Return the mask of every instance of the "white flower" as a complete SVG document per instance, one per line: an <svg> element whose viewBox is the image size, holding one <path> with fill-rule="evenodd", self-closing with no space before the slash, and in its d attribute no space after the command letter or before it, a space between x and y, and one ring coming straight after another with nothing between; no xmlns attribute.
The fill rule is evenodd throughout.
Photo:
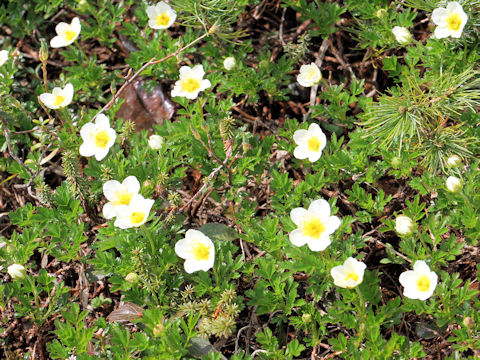
<svg viewBox="0 0 480 360"><path fill-rule="evenodd" d="M2 66L8 59L9 52L6 50L1 50L0 53L0 66Z"/></svg>
<svg viewBox="0 0 480 360"><path fill-rule="evenodd" d="M171 26L175 22L177 14L168 4L162 1L154 5L147 7L146 12L149 18L148 24L151 28L156 29L165 29Z"/></svg>
<svg viewBox="0 0 480 360"><path fill-rule="evenodd" d="M455 167L459 165L460 165L461 161L460 157L456 155L451 155L447 160L447 165L451 167Z"/></svg>
<svg viewBox="0 0 480 360"><path fill-rule="evenodd" d="M65 360L75 360L78 358L74 355L72 355L67 359Z"/></svg>
<svg viewBox="0 0 480 360"><path fill-rule="evenodd" d="M175 251L177 255L185 260L184 267L186 272L190 273L201 270L206 271L213 267L214 263L215 250L214 245L210 238L204 235L201 231L191 229L186 232L184 239L178 241L175 245Z"/></svg>
<svg viewBox="0 0 480 360"><path fill-rule="evenodd" d="M297 77L297 81L301 86L306 87L311 87L319 83L322 77L321 73L318 67L315 63L312 63L308 65L303 65L301 66L299 75Z"/></svg>
<svg viewBox="0 0 480 360"><path fill-rule="evenodd" d="M413 266L413 270L407 271L400 274L399 280L404 289L403 295L411 299L427 300L432 295L437 285L438 277L435 272L431 271L425 261L419 260Z"/></svg>
<svg viewBox="0 0 480 360"><path fill-rule="evenodd" d="M73 97L74 91L73 85L71 83L67 83L63 89L59 87L55 87L52 91L52 93L43 93L39 96L40 100L47 108L54 109L58 109L67 106L71 103Z"/></svg>
<svg viewBox="0 0 480 360"><path fill-rule="evenodd" d="M192 68L183 65L180 69L180 79L176 82L171 94L172 97L178 96L185 97L189 99L194 99L198 97L199 92L204 90L210 87L212 85L208 79L202 79L205 73L202 65L197 65Z"/></svg>
<svg viewBox="0 0 480 360"><path fill-rule="evenodd" d="M453 1L455 2L448 2L446 8L438 8L432 11L432 20L437 26L434 32L435 38L441 39L446 37L451 36L455 38L460 38L462 34L463 29L467 22L468 18L462 7L459 2Z"/></svg>
<svg viewBox="0 0 480 360"><path fill-rule="evenodd" d="M137 227L142 225L146 222L151 209L155 201L151 199L145 199L141 194L135 194L131 199L129 205L119 205L115 208L115 212L117 217L114 223L115 226L124 229L133 227Z"/></svg>
<svg viewBox="0 0 480 360"><path fill-rule="evenodd" d="M330 205L325 199L320 199L312 202L307 210L301 207L293 209L290 214L291 219L298 228L292 231L289 235L290 241L296 246L302 246L306 243L312 251L323 251L331 243L330 239L330 235L340 226L341 222L339 218L335 216L330 216Z"/></svg>
<svg viewBox="0 0 480 360"><path fill-rule="evenodd" d="M330 273L334 280L334 285L344 288L353 288L362 283L365 269L366 269L366 264L351 257L347 258L343 265L336 266L331 269Z"/></svg>
<svg viewBox="0 0 480 360"><path fill-rule="evenodd" d="M116 210L118 206L123 205L129 205L132 197L138 194L140 189L140 184L135 176L129 176L124 179L122 183L115 180L110 180L104 183L103 188L103 192L108 201L103 208L103 216L107 219L111 219L116 216Z"/></svg>
<svg viewBox="0 0 480 360"><path fill-rule="evenodd" d="M10 265L7 269L8 274L11 276L12 280L20 280L24 278L26 273L26 270L24 266L19 264L12 264L14 265Z"/></svg>
<svg viewBox="0 0 480 360"><path fill-rule="evenodd" d="M446 186L448 191L452 192L456 192L460 190L462 187L462 180L454 176L449 176L446 181Z"/></svg>
<svg viewBox="0 0 480 360"><path fill-rule="evenodd" d="M224 68L228 71L234 68L236 64L236 61L234 57L227 57L226 59L225 57L223 64Z"/></svg>
<svg viewBox="0 0 480 360"><path fill-rule="evenodd" d="M81 29L81 25L78 16L72 19L71 24L61 22L57 24L55 29L57 34L58 35L51 39L50 44L52 48L56 48L68 46L74 42L80 33Z"/></svg>
<svg viewBox="0 0 480 360"><path fill-rule="evenodd" d="M400 235L406 235L411 234L413 230L415 225L412 219L405 215L398 215L395 221L396 224L395 227L396 232Z"/></svg>
<svg viewBox="0 0 480 360"><path fill-rule="evenodd" d="M80 134L84 142L79 149L79 154L86 157L95 156L96 160L100 161L108 154L110 147L114 144L116 137L116 133L114 129L110 128L109 119L103 114L96 116L95 123L87 123L80 129Z"/></svg>
<svg viewBox="0 0 480 360"><path fill-rule="evenodd" d="M295 158L302 160L308 158L309 161L314 162L318 160L321 156L322 152L326 145L326 137L317 123L313 123L309 126L308 130L302 129L295 131L293 138L295 142L298 146L294 150L294 154Z"/></svg>
<svg viewBox="0 0 480 360"><path fill-rule="evenodd" d="M162 148L164 141L163 137L155 134L150 136L148 142L151 149L155 150L159 150Z"/></svg>
<svg viewBox="0 0 480 360"><path fill-rule="evenodd" d="M403 45L403 44L407 44L411 41L412 37L412 36L408 29L404 27L396 26L392 28L392 32L394 35L397 41L398 42Z"/></svg>

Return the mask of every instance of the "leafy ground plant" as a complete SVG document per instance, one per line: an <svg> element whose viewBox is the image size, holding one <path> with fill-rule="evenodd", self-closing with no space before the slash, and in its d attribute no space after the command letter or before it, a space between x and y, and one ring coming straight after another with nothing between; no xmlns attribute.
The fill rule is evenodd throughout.
<svg viewBox="0 0 480 360"><path fill-rule="evenodd" d="M0 354L2 359L196 359L209 360L298 359L480 359L479 239L480 235L479 155L480 117L479 1L292 0L51 1L7 1L0 5L0 174L0 320Z"/></svg>

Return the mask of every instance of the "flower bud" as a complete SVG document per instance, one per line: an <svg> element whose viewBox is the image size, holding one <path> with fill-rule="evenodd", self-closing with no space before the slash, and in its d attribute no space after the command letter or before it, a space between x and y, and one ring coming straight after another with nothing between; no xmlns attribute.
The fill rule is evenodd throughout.
<svg viewBox="0 0 480 360"><path fill-rule="evenodd" d="M399 157L396 156L391 159L391 165L395 168L399 168L402 163L402 161L400 157Z"/></svg>
<svg viewBox="0 0 480 360"><path fill-rule="evenodd" d="M41 46L39 52L39 60L43 63L47 61L48 57L48 48L46 42L42 40L41 42Z"/></svg>
<svg viewBox="0 0 480 360"><path fill-rule="evenodd" d="M128 283L133 283L137 282L139 277L138 274L131 272L125 276L125 281L130 282Z"/></svg>
<svg viewBox="0 0 480 360"><path fill-rule="evenodd" d="M11 276L12 280L21 280L25 277L26 271L25 267L22 265L18 264L14 264L10 266L9 266L7 270L9 275Z"/></svg>
<svg viewBox="0 0 480 360"><path fill-rule="evenodd" d="M376 15L378 18L382 18L387 14L387 10L383 8L376 10Z"/></svg>
<svg viewBox="0 0 480 360"><path fill-rule="evenodd" d="M468 316L463 319L463 324L467 327L471 329L474 326L475 322L473 318Z"/></svg>
<svg viewBox="0 0 480 360"><path fill-rule="evenodd" d="M462 187L462 180L454 176L451 176L447 178L446 183L447 190L453 193L459 191Z"/></svg>
<svg viewBox="0 0 480 360"><path fill-rule="evenodd" d="M153 328L153 332L154 336L158 337L162 335L164 331L164 325L160 323Z"/></svg>
<svg viewBox="0 0 480 360"><path fill-rule="evenodd" d="M162 147L164 143L164 138L158 135L151 135L149 138L148 142L151 149L156 150L160 150Z"/></svg>
<svg viewBox="0 0 480 360"><path fill-rule="evenodd" d="M398 43L403 44L401 45L407 44L412 40L412 36L408 29L404 27L396 26L391 30L394 35Z"/></svg>
<svg viewBox="0 0 480 360"><path fill-rule="evenodd" d="M459 156L455 155L451 155L447 160L447 165L450 167L456 167L461 164L461 160Z"/></svg>
<svg viewBox="0 0 480 360"><path fill-rule="evenodd" d="M302 321L305 323L309 323L311 320L311 315L307 313L304 313L302 316Z"/></svg>
<svg viewBox="0 0 480 360"><path fill-rule="evenodd" d="M223 63L224 68L228 71L229 71L235 67L236 63L236 61L234 57L226 57Z"/></svg>
<svg viewBox="0 0 480 360"><path fill-rule="evenodd" d="M408 235L412 233L415 225L412 219L405 215L398 215L395 221L396 223L395 228L396 232L400 235Z"/></svg>

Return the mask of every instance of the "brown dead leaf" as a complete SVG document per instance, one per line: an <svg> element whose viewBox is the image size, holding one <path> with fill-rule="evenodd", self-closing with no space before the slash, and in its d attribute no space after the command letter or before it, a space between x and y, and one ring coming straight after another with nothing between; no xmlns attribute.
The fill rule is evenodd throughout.
<svg viewBox="0 0 480 360"><path fill-rule="evenodd" d="M173 103L163 91L162 86L158 85L147 93L145 87L145 79L136 79L127 87L120 97L126 99L116 114L116 117L136 122L137 131L145 129L151 129L154 124L161 124L166 120L171 119L175 111L175 107Z"/></svg>

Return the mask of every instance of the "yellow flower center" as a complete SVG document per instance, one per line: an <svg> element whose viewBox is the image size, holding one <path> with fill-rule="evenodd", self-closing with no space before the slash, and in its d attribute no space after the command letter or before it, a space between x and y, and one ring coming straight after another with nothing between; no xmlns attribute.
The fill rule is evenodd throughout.
<svg viewBox="0 0 480 360"><path fill-rule="evenodd" d="M417 289L421 292L426 292L430 287L430 280L426 274L424 274L418 278L416 283L417 285Z"/></svg>
<svg viewBox="0 0 480 360"><path fill-rule="evenodd" d="M55 98L54 103L55 106L59 106L64 102L65 98L65 97L61 95L57 95Z"/></svg>
<svg viewBox="0 0 480 360"><path fill-rule="evenodd" d="M170 18L165 12L161 14L160 14L155 17L155 22L157 26L167 26L170 20Z"/></svg>
<svg viewBox="0 0 480 360"><path fill-rule="evenodd" d="M316 136L311 136L307 141L307 146L308 150L314 152L318 152L320 147L321 143L318 137Z"/></svg>
<svg viewBox="0 0 480 360"><path fill-rule="evenodd" d="M306 236L313 238L318 239L326 229L325 225L318 217L314 217L312 216L304 222L303 222L302 226L303 230L303 235Z"/></svg>
<svg viewBox="0 0 480 360"><path fill-rule="evenodd" d="M130 202L133 195L134 194L127 191L120 192L122 191L117 191L116 194L116 198L115 205L129 205Z"/></svg>
<svg viewBox="0 0 480 360"><path fill-rule="evenodd" d="M197 80L193 78L188 78L188 79L181 81L181 87L183 91L191 93L199 89L200 87L200 82Z"/></svg>
<svg viewBox="0 0 480 360"><path fill-rule="evenodd" d="M200 261L204 261L209 259L210 252L209 247L202 243L197 243L193 249L193 253L195 260Z"/></svg>
<svg viewBox="0 0 480 360"><path fill-rule="evenodd" d="M446 21L448 30L453 31L457 31L460 29L462 22L462 21L458 13L454 13L448 16L447 15Z"/></svg>
<svg viewBox="0 0 480 360"><path fill-rule="evenodd" d="M110 137L105 129L100 131L96 132L94 139L94 140L96 147L100 148L105 149L107 145L110 140Z"/></svg>
<svg viewBox="0 0 480 360"><path fill-rule="evenodd" d="M309 72L308 72L307 76L308 80L311 80L313 76L314 77L316 74L316 73L315 69L313 69Z"/></svg>
<svg viewBox="0 0 480 360"><path fill-rule="evenodd" d="M70 30L66 30L64 33L64 36L65 40L70 41L74 39L76 37L77 33L74 31Z"/></svg>
<svg viewBox="0 0 480 360"><path fill-rule="evenodd" d="M137 224L141 223L144 219L145 215L143 212L132 212L130 216L130 221L131 219L132 224Z"/></svg>
<svg viewBox="0 0 480 360"><path fill-rule="evenodd" d="M347 272L346 275L345 281L351 280L350 279L355 281L356 283L359 279L359 275L354 272Z"/></svg>

